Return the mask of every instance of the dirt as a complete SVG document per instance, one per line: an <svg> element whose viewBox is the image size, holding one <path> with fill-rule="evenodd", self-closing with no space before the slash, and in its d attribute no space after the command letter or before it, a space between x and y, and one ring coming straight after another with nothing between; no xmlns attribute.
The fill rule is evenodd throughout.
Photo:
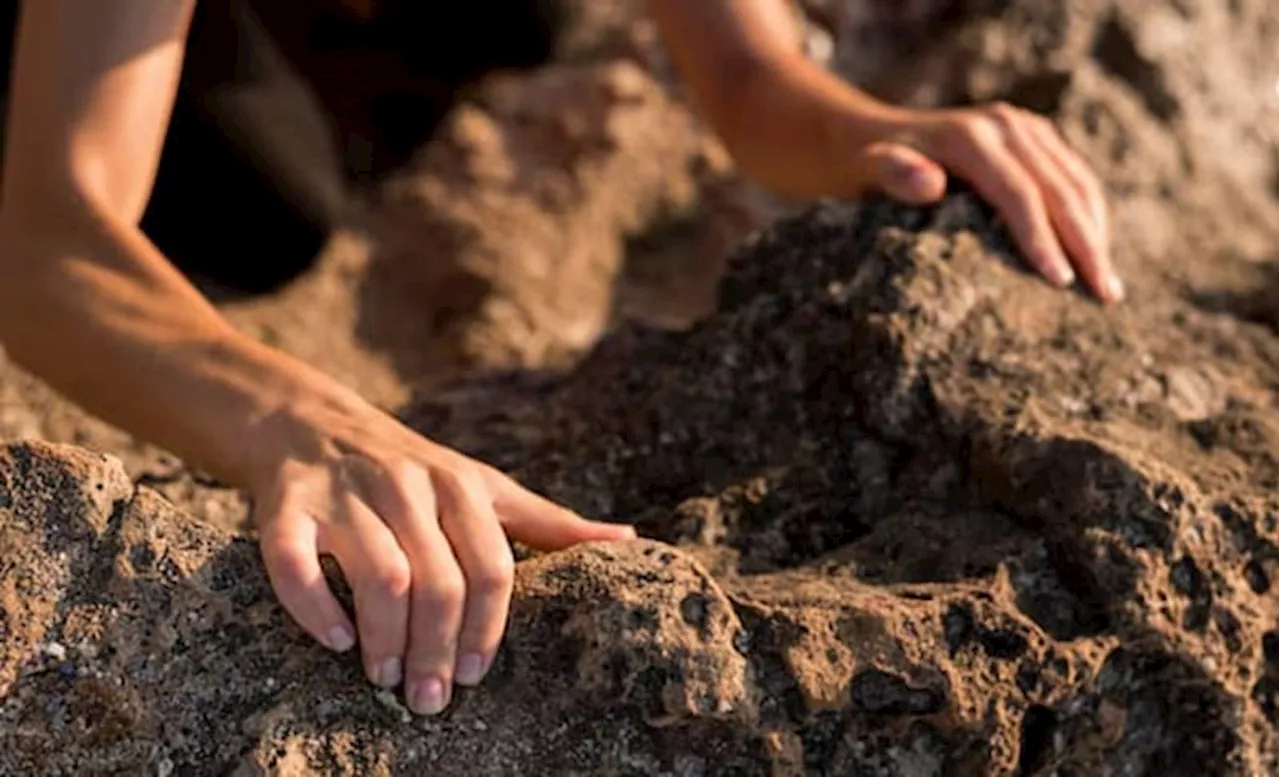
<svg viewBox="0 0 1280 777"><path fill-rule="evenodd" d="M363 681L355 658L335 658L309 643L273 602L251 538L234 531L244 499L74 409L10 366L0 368L0 438L15 440L0 452L0 774L142 773L177 774L511 774L1258 775L1277 771L1277 615L1276 8L1260 2L809 2L808 51L880 94L924 106L1003 98L1049 112L1098 170L1112 195L1116 259L1129 284L1130 302L1105 309L1079 291L1057 292L1020 269L997 218L959 185L938 207L908 208L881 201L822 204L753 232L783 206L737 180L673 87L649 28L626 9L581 17L559 62L529 75L503 77L455 115L371 209L369 229L340 236L314 273L275 297L226 305L237 324L331 370L434 437L481 457L584 514L637 524L645 540L522 557L508 636L491 676L438 719L417 719ZM413 246L434 248L439 263L412 262ZM867 29L893 29L869 50Z"/></svg>

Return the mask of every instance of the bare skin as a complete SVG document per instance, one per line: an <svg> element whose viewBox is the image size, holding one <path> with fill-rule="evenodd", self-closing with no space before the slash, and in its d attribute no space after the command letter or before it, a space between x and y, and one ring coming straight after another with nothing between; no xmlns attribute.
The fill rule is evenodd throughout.
<svg viewBox="0 0 1280 777"><path fill-rule="evenodd" d="M448 704L454 684L478 684L491 663L505 628L514 572L508 537L547 550L635 536L631 528L587 520L525 489L495 469L421 437L329 377L234 330L153 246L137 226L150 193L177 85L194 0L43 0L22 5L0 212L0 339L11 358L84 407L140 438L155 442L251 493L265 566L282 605L314 639L336 652L359 646L368 678L384 688L403 684L407 704L421 714L437 713ZM1073 264L1099 294L1112 297L1104 205L1093 176L1042 121L1009 108L918 114L880 105L802 59L780 0L651 0L650 6L699 105L748 173L788 194L847 196L875 187L912 202L940 197L947 167L969 178L1001 208L1033 263L1052 278ZM334 556L355 591L354 623L327 587L318 560Z"/></svg>
<svg viewBox="0 0 1280 777"><path fill-rule="evenodd" d="M454 683L479 683L502 638L511 591L513 562L507 537L550 550L589 540L619 540L634 536L633 529L585 520L519 486L505 475L413 433L322 373L234 331L150 243L137 226L149 194L179 72L192 0L42 0L23 7L0 223L0 335L11 357L89 410L144 439L156 442L251 493L267 571L283 605L310 635L333 650L348 650L358 640L369 679L388 688L406 680L406 699L420 713L438 712L447 704ZM320 554L335 556L355 593L355 625L334 597L321 575Z"/></svg>
<svg viewBox="0 0 1280 777"><path fill-rule="evenodd" d="M741 170L779 192L802 197L853 196L875 189L906 202L923 204L942 198L948 170L969 181L1004 217L1017 244L1033 267L1055 285L1070 285L1078 274L1099 299L1115 302L1125 293L1108 254L1109 230L1105 197L1095 174L1044 117L1004 104L940 111L908 110L879 102L802 56L795 19L781 0L721 0L714 2L647 0L650 13L657 22L677 68L706 117L732 153Z"/></svg>

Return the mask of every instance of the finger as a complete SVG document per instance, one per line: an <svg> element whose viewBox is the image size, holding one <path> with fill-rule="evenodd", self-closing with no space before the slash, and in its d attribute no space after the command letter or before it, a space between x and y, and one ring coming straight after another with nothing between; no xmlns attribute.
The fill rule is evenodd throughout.
<svg viewBox="0 0 1280 777"><path fill-rule="evenodd" d="M869 145L861 153L860 165L871 172L871 177L875 186L889 196L910 204L925 204L937 201L944 195L946 186L946 174L943 168L919 151L901 143L882 142Z"/></svg>
<svg viewBox="0 0 1280 777"><path fill-rule="evenodd" d="M1032 121L1021 119L1009 123L1005 129L1010 146L1025 168L1039 185L1046 204L1050 219L1067 252L1088 286L1105 299L1109 299L1111 294L1106 276L1109 265L1087 203L1073 184L1056 158L1044 150L1038 142L1031 137L1028 126Z"/></svg>
<svg viewBox="0 0 1280 777"><path fill-rule="evenodd" d="M1058 195L1057 200L1049 205L1057 226L1088 286L1102 299L1113 302L1123 300L1124 287L1114 267L1109 250L1109 229L1105 203L1100 186L1079 157L1067 147L1066 143L1047 121L1029 116L1027 121L1019 123L1019 141L1028 153L1043 161L1036 169L1044 171L1046 181Z"/></svg>
<svg viewBox="0 0 1280 777"><path fill-rule="evenodd" d="M1096 173L1080 154L1071 146L1052 123L1043 117L1033 114L1028 114L1031 118L1028 124L1030 135L1037 141L1041 148L1059 163L1073 184L1089 204L1089 209L1105 242L1109 239L1109 218L1105 193Z"/></svg>
<svg viewBox="0 0 1280 777"><path fill-rule="evenodd" d="M510 537L538 550L557 550L588 541L625 541L637 537L632 526L588 520L524 488L509 478L495 471L490 477L491 487L495 496L495 511Z"/></svg>
<svg viewBox="0 0 1280 777"><path fill-rule="evenodd" d="M980 122L971 125L973 129L960 133L944 149L942 160L962 175L1002 214L1015 241L1032 266L1053 283L1065 287L1074 281L1074 274L1063 252L1051 223L1040 187L1006 145L1004 133L992 123Z"/></svg>
<svg viewBox="0 0 1280 777"><path fill-rule="evenodd" d="M384 688L394 688L403 679L403 659L407 638L411 589L413 578L411 567L395 536L381 518L354 493L344 492L335 499L344 511L340 527L333 532L332 551L351 584L355 601L356 615L365 669L370 681Z"/></svg>
<svg viewBox="0 0 1280 777"><path fill-rule="evenodd" d="M399 516L391 525L412 569L413 581L408 640L405 653L406 673L405 699L410 708L418 714L438 714L449 704L458 636L462 623L466 584L451 547L439 524L436 491L425 468L411 463L388 472L376 494L380 507L386 514Z"/></svg>
<svg viewBox="0 0 1280 777"><path fill-rule="evenodd" d="M329 587L321 567L316 539L316 524L296 505L286 501L277 506L273 513L255 521L260 528L260 547L265 567L273 589L284 608L303 630L329 649L339 652L348 651L356 642L351 622Z"/></svg>
<svg viewBox="0 0 1280 777"><path fill-rule="evenodd" d="M514 559L504 531L497 518L488 488L478 477L471 481L456 482L438 491L442 504L440 515L441 525L452 546L466 581L466 602L458 642L458 651L454 677L460 685L475 685L481 681L495 654L505 629L513 584Z"/></svg>

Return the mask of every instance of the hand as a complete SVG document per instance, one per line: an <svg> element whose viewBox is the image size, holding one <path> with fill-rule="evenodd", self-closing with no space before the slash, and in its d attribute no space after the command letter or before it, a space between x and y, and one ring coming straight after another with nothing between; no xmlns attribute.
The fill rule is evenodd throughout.
<svg viewBox="0 0 1280 777"><path fill-rule="evenodd" d="M904 113L882 130L882 139L863 145L852 165L861 171L858 183L912 204L937 201L944 193L948 169L966 180L1003 215L1020 250L1040 273L1057 286L1070 286L1078 273L1093 292L1106 301L1120 301L1125 291L1108 255L1109 231L1106 201L1097 177L1048 119L1019 108L999 103L974 108Z"/></svg>
<svg viewBox="0 0 1280 777"><path fill-rule="evenodd" d="M438 714L449 702L453 683L478 684L491 664L504 630L512 590L513 560L507 536L547 551L586 541L634 538L631 527L588 521L527 490L494 469L420 437L382 413L358 401L346 400L319 412L279 414L260 423L255 442L274 465L265 468L260 482L251 486L263 557L274 589L284 607L311 636L335 652L352 648L357 633L322 575L319 556L328 553L336 559L353 590L359 641L366 673L374 684L390 689L404 681L406 704L420 714Z"/></svg>
<svg viewBox="0 0 1280 777"><path fill-rule="evenodd" d="M957 110L919 111L885 105L804 56L795 43L802 34L787 4L771 0L649 0L648 8L657 23L672 60L702 113L728 147L740 170L779 193L801 197L849 197L873 188L915 204L942 198L948 170L964 178L1004 216L1019 248L1043 275L1059 286L1071 284L1077 270L1091 289L1105 300L1118 301L1124 292L1109 259L1107 214L1102 189L1093 173L1046 119L1004 104Z"/></svg>

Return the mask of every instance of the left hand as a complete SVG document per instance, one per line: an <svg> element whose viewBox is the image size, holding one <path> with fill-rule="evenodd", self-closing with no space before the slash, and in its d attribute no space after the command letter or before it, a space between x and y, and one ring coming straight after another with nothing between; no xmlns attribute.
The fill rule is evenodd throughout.
<svg viewBox="0 0 1280 777"><path fill-rule="evenodd" d="M884 104L804 56L796 46L801 34L789 3L772 0L648 0L673 61L706 119L725 143L743 173L779 193L799 197L851 197L876 189L898 199L921 204L941 199L949 171L964 178L1003 215L1019 248L1040 273L1059 286L1071 285L1077 274L1103 300L1118 301L1124 294L1108 253L1109 235L1105 198L1096 176L1047 119L1005 104L946 110L916 110Z"/></svg>
<svg viewBox="0 0 1280 777"><path fill-rule="evenodd" d="M882 138L861 147L852 161L861 188L874 188L905 202L926 203L939 199L944 193L948 169L966 180L1003 215L1017 244L1033 266L1051 282L1061 286L1073 284L1077 272L1098 297L1111 302L1122 300L1125 291L1110 259L1108 214L1102 187L1087 163L1073 150L1048 118L1000 102L972 108L904 112Z"/></svg>

